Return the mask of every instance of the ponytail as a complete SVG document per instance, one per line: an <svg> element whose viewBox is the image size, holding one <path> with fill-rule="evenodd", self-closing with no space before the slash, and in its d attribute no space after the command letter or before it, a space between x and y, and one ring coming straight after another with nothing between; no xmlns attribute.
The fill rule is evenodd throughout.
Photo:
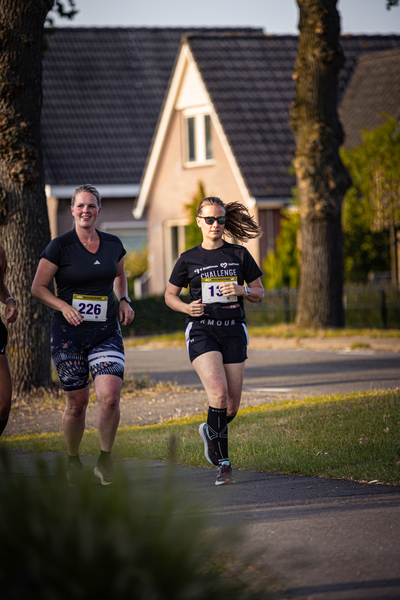
<svg viewBox="0 0 400 600"><path fill-rule="evenodd" d="M197 214L201 215L202 207L208 205L221 206L224 210L226 215L225 232L231 237L243 242L246 240L252 239L262 235L262 230L258 225L245 206L239 202L232 202L225 204L218 197L206 197L199 203Z"/></svg>

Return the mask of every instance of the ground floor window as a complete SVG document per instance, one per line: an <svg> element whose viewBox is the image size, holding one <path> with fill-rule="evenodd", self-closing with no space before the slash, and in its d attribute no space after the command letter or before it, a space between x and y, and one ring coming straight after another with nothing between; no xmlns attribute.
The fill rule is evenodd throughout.
<svg viewBox="0 0 400 600"><path fill-rule="evenodd" d="M148 242L147 233L147 228L144 224L130 223L107 222L101 224L102 231L115 235L121 239L125 249L128 253L133 251L138 252L142 251L144 247L146 247Z"/></svg>

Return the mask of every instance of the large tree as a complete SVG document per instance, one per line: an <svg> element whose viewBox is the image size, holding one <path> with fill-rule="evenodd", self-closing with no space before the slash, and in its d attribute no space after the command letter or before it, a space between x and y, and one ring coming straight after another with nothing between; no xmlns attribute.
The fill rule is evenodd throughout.
<svg viewBox="0 0 400 600"><path fill-rule="evenodd" d="M299 48L293 76L296 82L296 98L291 108L291 125L296 137L296 155L294 163L298 187L301 223L301 277L296 321L298 325L320 327L344 327L342 256L341 208L343 197L351 182L347 171L339 158L339 147L343 140L343 131L337 115L337 75L344 62L344 57L340 44L340 20L336 5L338 0L296 0L300 10L299 31Z"/></svg>
<svg viewBox="0 0 400 600"><path fill-rule="evenodd" d="M44 174L40 138L40 120L42 100L42 60L44 25L47 14L53 8L54 0L0 0L0 233L0 243L5 247L8 261L7 280L8 287L18 303L19 317L16 323L9 327L9 341L7 349L13 380L14 395L18 396L50 382L50 310L30 296L30 288L41 252L50 239L49 227L44 187Z"/></svg>
<svg viewBox="0 0 400 600"><path fill-rule="evenodd" d="M17 322L9 328L9 340L7 351L12 375L14 396L19 396L41 386L46 386L51 382L50 331L50 310L31 296L30 289L41 251L50 240L50 235L45 194L43 161L41 152L40 123L42 100L42 57L44 49L45 22L51 27L53 23L52 14L71 19L76 15L75 0L0 0L0 244L5 247L8 261L7 284L18 303L19 315Z"/></svg>

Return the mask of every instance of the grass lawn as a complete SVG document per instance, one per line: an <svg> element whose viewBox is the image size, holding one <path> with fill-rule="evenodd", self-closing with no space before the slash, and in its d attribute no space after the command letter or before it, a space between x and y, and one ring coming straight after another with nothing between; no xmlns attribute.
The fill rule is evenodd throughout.
<svg viewBox="0 0 400 600"><path fill-rule="evenodd" d="M400 485L400 390L390 391L373 391L272 403L242 410L230 426L230 458L235 468L272 472L343 478L365 481L376 480L383 483ZM181 464L196 466L207 466L198 432L198 426L205 418L205 414L194 417L179 419L156 425L124 427L119 429L114 449L114 457L156 460L168 460L171 436L176 439L176 460ZM65 444L62 434L35 434L2 439L3 447L38 452L65 452ZM81 454L94 455L98 453L98 431L86 431L81 447Z"/></svg>

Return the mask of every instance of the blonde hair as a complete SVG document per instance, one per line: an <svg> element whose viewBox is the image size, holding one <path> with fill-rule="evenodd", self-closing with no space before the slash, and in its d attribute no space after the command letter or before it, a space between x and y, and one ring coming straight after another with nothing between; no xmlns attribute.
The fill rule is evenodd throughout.
<svg viewBox="0 0 400 600"><path fill-rule="evenodd" d="M232 202L225 204L219 197L206 197L199 204L197 212L198 216L201 216L202 207L209 205L222 207L224 209L226 217L225 230L228 235L242 242L246 240L255 238L262 235L262 230L258 225L245 206L239 202Z"/></svg>
<svg viewBox="0 0 400 600"><path fill-rule="evenodd" d="M77 195L82 192L86 192L90 193L95 196L95 197L97 201L98 207L101 207L101 197L99 192L93 185L89 184L84 184L80 186L73 192L73 194L71 200L71 206L74 206L75 200Z"/></svg>

